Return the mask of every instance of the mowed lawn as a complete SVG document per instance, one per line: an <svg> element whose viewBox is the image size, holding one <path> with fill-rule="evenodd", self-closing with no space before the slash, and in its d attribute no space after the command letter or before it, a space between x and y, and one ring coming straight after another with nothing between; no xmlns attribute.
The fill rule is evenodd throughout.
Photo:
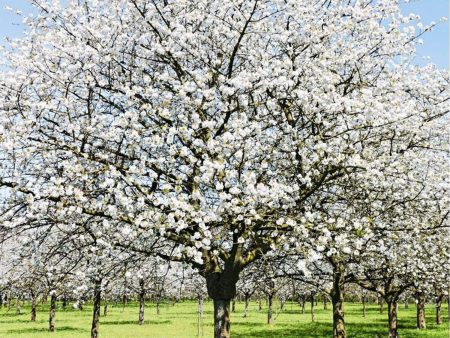
<svg viewBox="0 0 450 338"><path fill-rule="evenodd" d="M161 307L160 315L156 314L155 304L147 304L145 311L146 324L141 326L137 324L138 308L136 303L129 303L126 307L110 305L108 315L101 317L100 338L171 338L198 337L197 310L197 303L185 301L174 306L165 304ZM330 303L327 310L323 310L323 306L320 302L315 309L315 321L311 323L311 315L308 308L306 314L301 314L299 305L287 302L283 311L279 311L278 302L274 308L275 323L270 326L266 324L267 317L266 306L260 312L256 303L252 301L248 318L243 318L243 303L236 303L236 312L231 314L231 330L233 338L243 338L256 337L260 338L279 337L332 337L331 316ZM4 306L0 311L0 337L24 338L57 337L90 337L91 306L87 305L82 311L72 309L62 310L59 305L56 315L56 332L52 333L47 332L48 305L39 305L36 322L30 322L30 308L27 304L22 309L22 315L15 315L15 306L8 312ZM380 314L377 304L368 305L366 318L362 317L362 304L347 303L345 307L348 336L357 338L387 337L387 312ZM427 321L427 330L419 331L415 328L415 305L411 304L406 310L402 303L399 307L399 316L400 338L431 337L450 337L446 305L442 309L444 324L437 326L434 322L434 307L430 304L426 307ZM213 309L211 301L204 304L203 337L212 337L212 321Z"/></svg>

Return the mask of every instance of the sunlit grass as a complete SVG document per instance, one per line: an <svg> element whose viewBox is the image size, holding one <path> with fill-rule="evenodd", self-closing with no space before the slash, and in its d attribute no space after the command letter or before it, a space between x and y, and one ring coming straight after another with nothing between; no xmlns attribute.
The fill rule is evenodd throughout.
<svg viewBox="0 0 450 338"><path fill-rule="evenodd" d="M145 311L146 324L141 326L137 324L138 312L138 305L132 302L123 308L119 303L116 307L110 304L108 315L101 317L100 332L102 338L147 338L197 337L198 327L197 306L196 302L182 302L175 305L168 304L162 305L160 315L156 314L155 304L147 304ZM267 313L263 302L263 310L259 313L257 304L252 301L248 318L243 318L243 303L236 303L236 312L231 314L233 338L274 337L332 337L331 316L330 303L325 311L320 303L315 308L315 321L311 323L311 315L308 310L305 314L300 314L300 307L295 303L286 303L283 311L279 311L278 303L275 307L275 320L272 326L266 325ZM90 337L91 309L88 305L81 311L70 308L64 311L59 307L56 316L56 333L47 332L48 312L48 305L39 305L37 322L30 322L30 306L24 305L21 315L16 315L14 306L9 312L4 306L0 311L0 337L28 338L53 337ZM387 313L380 314L377 304L368 305L366 318L362 317L362 304L347 303L345 307L348 336L358 338L387 337ZM415 307L412 303L407 310L403 305L399 305L399 320L400 334L401 338L431 337L436 338L440 337L445 338L450 337L447 314L447 307L443 305L442 312L445 323L439 326L434 323L434 308L431 304L426 307L427 321L427 330L419 331L415 328ZM207 301L204 305L203 330L203 337L212 337L212 303Z"/></svg>

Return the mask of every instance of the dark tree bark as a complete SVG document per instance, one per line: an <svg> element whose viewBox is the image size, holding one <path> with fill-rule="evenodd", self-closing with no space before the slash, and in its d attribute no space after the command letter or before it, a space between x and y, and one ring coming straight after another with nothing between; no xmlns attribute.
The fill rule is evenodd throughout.
<svg viewBox="0 0 450 338"><path fill-rule="evenodd" d="M104 301L103 314L105 316L107 316L108 312L108 301L105 297Z"/></svg>
<svg viewBox="0 0 450 338"><path fill-rule="evenodd" d="M327 297L324 293L323 295L323 309L326 310L327 310Z"/></svg>
<svg viewBox="0 0 450 338"><path fill-rule="evenodd" d="M426 328L425 311L425 297L423 293L418 291L417 296L417 308L416 306L417 314L417 328L420 329L424 329Z"/></svg>
<svg viewBox="0 0 450 338"><path fill-rule="evenodd" d="M139 325L143 325L144 324L144 320L145 300L145 284L144 279L141 278L139 281L139 287L140 285L139 294Z"/></svg>
<svg viewBox="0 0 450 338"><path fill-rule="evenodd" d="M331 293L331 297L333 305L333 338L346 338L345 322L344 317L344 279L345 277L344 272L344 268L340 265L336 265L334 269L333 276L333 287Z"/></svg>
<svg viewBox="0 0 450 338"><path fill-rule="evenodd" d="M230 303L236 294L236 284L238 280L240 270L229 267L221 272L210 272L205 275L206 279L208 294L211 299L213 299L214 305L214 338L230 338Z"/></svg>
<svg viewBox="0 0 450 338"><path fill-rule="evenodd" d="M273 324L273 295L270 294L268 297L268 317L267 322L269 325Z"/></svg>
<svg viewBox="0 0 450 338"><path fill-rule="evenodd" d="M62 307L64 311L66 310L67 306L67 298L66 294L64 294L62 300Z"/></svg>
<svg viewBox="0 0 450 338"><path fill-rule="evenodd" d="M234 312L232 313L237 312L235 310L236 306L236 302L234 298L233 297L232 303L231 312Z"/></svg>
<svg viewBox="0 0 450 338"><path fill-rule="evenodd" d="M314 308L315 302L315 298L314 294L311 294L310 303L311 301L311 321L314 322L315 320Z"/></svg>
<svg viewBox="0 0 450 338"><path fill-rule="evenodd" d="M91 330L91 338L98 338L99 334L100 315L101 305L101 285L102 279L97 279L99 280L95 280L94 288L93 309L93 316Z"/></svg>
<svg viewBox="0 0 450 338"><path fill-rule="evenodd" d="M246 294L244 296L245 305L243 318L244 316L244 318L248 317L248 313L249 301L250 297Z"/></svg>
<svg viewBox="0 0 450 338"><path fill-rule="evenodd" d="M36 296L33 291L31 294L31 321L36 321L36 302Z"/></svg>
<svg viewBox="0 0 450 338"><path fill-rule="evenodd" d="M442 321L441 308L442 300L444 296L443 294L438 294L436 297L436 324L438 325L440 325L444 322Z"/></svg>
<svg viewBox="0 0 450 338"><path fill-rule="evenodd" d="M262 306L261 299L259 296L258 301L258 311L261 311L262 310Z"/></svg>
<svg viewBox="0 0 450 338"><path fill-rule="evenodd" d="M52 292L50 300L49 322L49 332L54 332L55 330L55 320L56 306L56 302L57 298L55 293L53 292Z"/></svg>
<svg viewBox="0 0 450 338"><path fill-rule="evenodd" d="M398 308L396 299L389 299L387 300L388 306L388 313L389 333L389 338L398 338L398 323L397 318L398 312L397 314Z"/></svg>

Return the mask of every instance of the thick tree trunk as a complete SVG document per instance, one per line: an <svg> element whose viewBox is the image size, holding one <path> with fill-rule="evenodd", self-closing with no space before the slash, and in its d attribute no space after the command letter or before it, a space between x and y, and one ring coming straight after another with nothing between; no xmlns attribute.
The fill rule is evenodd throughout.
<svg viewBox="0 0 450 338"><path fill-rule="evenodd" d="M333 287L331 293L331 297L333 305L333 338L346 338L345 324L344 317L344 280L345 276L343 267L337 265L333 274Z"/></svg>
<svg viewBox="0 0 450 338"><path fill-rule="evenodd" d="M244 313L243 317L246 318L248 317L248 313L249 301L249 296L245 295L245 304Z"/></svg>
<svg viewBox="0 0 450 338"><path fill-rule="evenodd" d="M389 338L398 338L398 332L397 313L398 309L397 302L394 300L388 300L388 313L389 333Z"/></svg>
<svg viewBox="0 0 450 338"><path fill-rule="evenodd" d="M214 338L230 338L230 319L229 315L230 305L230 300L220 300L214 299Z"/></svg>
<svg viewBox="0 0 450 338"><path fill-rule="evenodd" d="M267 322L270 326L273 322L273 297L274 296L270 295L268 297L268 313Z"/></svg>
<svg viewBox="0 0 450 338"><path fill-rule="evenodd" d="M443 296L443 294L441 294L436 296L436 323L437 325L441 325L443 323L442 318L441 311L441 307Z"/></svg>
<svg viewBox="0 0 450 338"><path fill-rule="evenodd" d="M52 292L50 300L49 320L49 329L48 327L49 332L54 332L55 330L55 318L56 306L56 302L57 298L55 293L53 292Z"/></svg>
<svg viewBox="0 0 450 338"><path fill-rule="evenodd" d="M416 306L417 314L417 328L420 329L424 329L426 328L425 311L425 298L423 293L418 293L417 298L417 308Z"/></svg>
<svg viewBox="0 0 450 338"><path fill-rule="evenodd" d="M32 292L31 299L31 321L36 321L36 297Z"/></svg>
<svg viewBox="0 0 450 338"><path fill-rule="evenodd" d="M240 271L231 269L223 272L211 272L206 275L207 288L209 297L214 300L214 338L230 338L230 302L236 295L236 284L238 280Z"/></svg>
<svg viewBox="0 0 450 338"><path fill-rule="evenodd" d="M315 317L314 310L315 299L314 295L311 295L311 321L313 322L315 321Z"/></svg>
<svg viewBox="0 0 450 338"><path fill-rule="evenodd" d="M144 319L145 299L145 284L143 279L140 279L139 283L140 287L139 294L139 325L143 325L144 323Z"/></svg>
<svg viewBox="0 0 450 338"><path fill-rule="evenodd" d="M99 335L100 314L101 308L101 279L95 281L94 289L93 306L93 316L91 330L91 338L97 338Z"/></svg>

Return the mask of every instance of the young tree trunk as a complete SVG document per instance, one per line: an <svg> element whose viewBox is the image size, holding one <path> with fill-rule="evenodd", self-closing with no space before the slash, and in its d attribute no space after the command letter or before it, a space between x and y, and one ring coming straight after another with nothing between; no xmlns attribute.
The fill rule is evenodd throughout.
<svg viewBox="0 0 450 338"><path fill-rule="evenodd" d="M417 296L417 308L416 306L417 314L417 328L420 329L424 329L426 328L425 311L425 298L424 294L420 292Z"/></svg>
<svg viewBox="0 0 450 338"><path fill-rule="evenodd" d="M231 312L235 313L233 312L235 312L236 302L234 298L232 301Z"/></svg>
<svg viewBox="0 0 450 338"><path fill-rule="evenodd" d="M270 294L268 297L268 317L267 322L270 326L273 322L273 308L272 310L273 302L273 296Z"/></svg>
<svg viewBox="0 0 450 338"><path fill-rule="evenodd" d="M323 295L323 309L326 310L327 310L327 297L324 293Z"/></svg>
<svg viewBox="0 0 450 338"><path fill-rule="evenodd" d="M335 267L333 274L333 287L331 293L331 297L333 305L333 338L346 338L345 324L344 317L344 280L345 276L343 267L339 265Z"/></svg>
<svg viewBox="0 0 450 338"><path fill-rule="evenodd" d="M307 296L303 295L301 297L301 313L304 314L305 314L306 310L305 311L306 297Z"/></svg>
<svg viewBox="0 0 450 338"><path fill-rule="evenodd" d="M203 336L203 299L201 295L199 295L198 298L198 336Z"/></svg>
<svg viewBox="0 0 450 338"><path fill-rule="evenodd" d="M105 298L104 302L103 313L104 316L107 316L108 312L108 300Z"/></svg>
<svg viewBox="0 0 450 338"><path fill-rule="evenodd" d="M245 303L244 313L243 317L246 318L248 317L248 312L249 302L249 298L250 298L246 293L245 297L245 301L244 299Z"/></svg>
<svg viewBox="0 0 450 338"><path fill-rule="evenodd" d="M66 310L67 306L67 298L66 294L64 294L62 300L62 307L64 311Z"/></svg>
<svg viewBox="0 0 450 338"><path fill-rule="evenodd" d="M144 319L145 299L145 284L144 279L141 278L139 282L140 287L139 294L139 325L143 325L144 323Z"/></svg>
<svg viewBox="0 0 450 338"><path fill-rule="evenodd" d="M437 325L441 325L443 323L442 318L441 311L441 307L443 296L443 294L440 294L436 296L436 323Z"/></svg>
<svg viewBox="0 0 450 338"><path fill-rule="evenodd" d="M261 311L262 310L262 306L261 297L259 297L258 300L258 311Z"/></svg>
<svg viewBox="0 0 450 338"><path fill-rule="evenodd" d="M36 296L33 292L31 295L31 321L36 321Z"/></svg>
<svg viewBox="0 0 450 338"><path fill-rule="evenodd" d="M384 310L384 300L382 296L380 294L378 297L378 301L380 308L380 314L383 314Z"/></svg>
<svg viewBox="0 0 450 338"><path fill-rule="evenodd" d="M315 321L314 306L315 302L315 298L313 294L311 296L311 321L313 322Z"/></svg>
<svg viewBox="0 0 450 338"><path fill-rule="evenodd" d="M410 308L409 307L408 301L405 301L404 308L406 309Z"/></svg>
<svg viewBox="0 0 450 338"><path fill-rule="evenodd" d="M93 307L93 316L91 330L91 338L97 338L99 335L100 314L101 306L101 284L102 280L100 279L96 279L98 280L95 280L94 290Z"/></svg>
<svg viewBox="0 0 450 338"><path fill-rule="evenodd" d="M389 298L388 303L388 313L389 333L389 338L398 338L398 331L397 314L398 308L396 300L390 300Z"/></svg>
<svg viewBox="0 0 450 338"><path fill-rule="evenodd" d="M21 309L20 296L21 295L17 296L16 303L16 314L19 315L21 314Z"/></svg>
<svg viewBox="0 0 450 338"><path fill-rule="evenodd" d="M55 318L56 306L56 302L57 298L55 293L53 292L52 292L50 300L49 322L49 329L48 327L49 332L54 332L55 330Z"/></svg>
<svg viewBox="0 0 450 338"><path fill-rule="evenodd" d="M3 305L3 295L4 294L0 293L0 309Z"/></svg>
<svg viewBox="0 0 450 338"><path fill-rule="evenodd" d="M364 294L362 297L363 314L363 318L367 317L366 316L366 298Z"/></svg>

